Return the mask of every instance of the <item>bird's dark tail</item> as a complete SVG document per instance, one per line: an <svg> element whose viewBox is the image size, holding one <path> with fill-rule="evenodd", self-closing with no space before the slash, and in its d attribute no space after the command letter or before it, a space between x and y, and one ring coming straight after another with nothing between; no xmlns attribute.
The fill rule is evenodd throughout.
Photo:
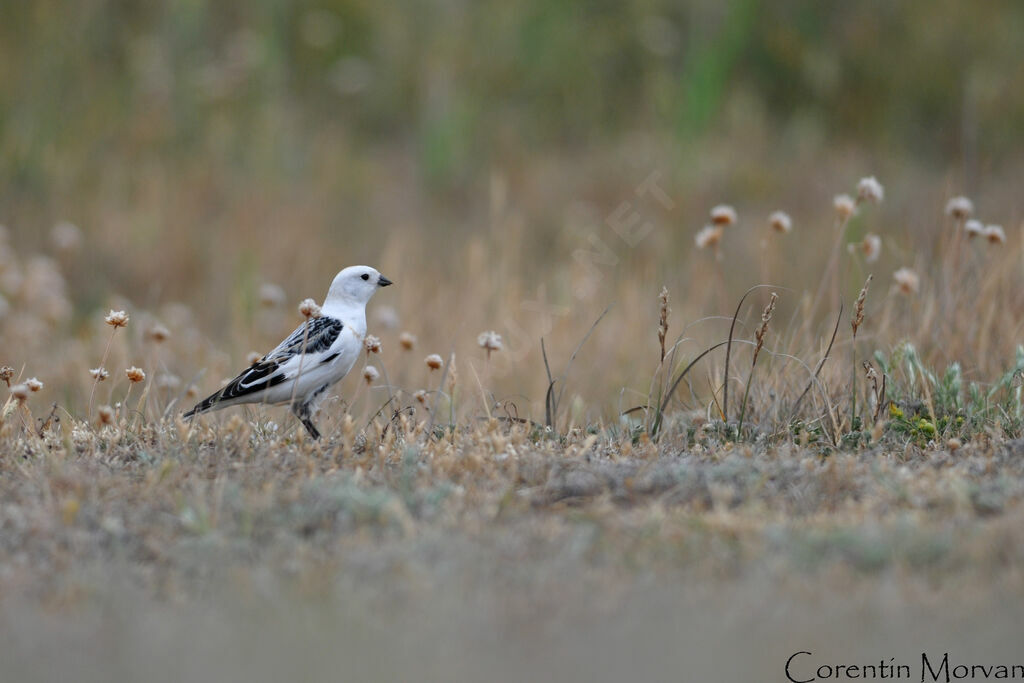
<svg viewBox="0 0 1024 683"><path fill-rule="evenodd" d="M222 392L218 391L203 400L188 411L183 414L183 419L189 419L197 415L208 411L214 408L221 398Z"/></svg>

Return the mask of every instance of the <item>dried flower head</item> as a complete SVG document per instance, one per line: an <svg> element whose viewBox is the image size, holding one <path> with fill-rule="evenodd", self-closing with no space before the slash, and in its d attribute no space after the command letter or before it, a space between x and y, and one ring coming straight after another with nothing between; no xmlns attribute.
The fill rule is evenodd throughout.
<svg viewBox="0 0 1024 683"><path fill-rule="evenodd" d="M96 382L101 382L105 380L109 377L109 373L104 367L99 367L89 370L90 374Z"/></svg>
<svg viewBox="0 0 1024 683"><path fill-rule="evenodd" d="M52 228L50 236L52 243L57 250L62 251L70 251L78 248L82 242L81 230L75 225L67 221L63 221L58 223Z"/></svg>
<svg viewBox="0 0 1024 683"><path fill-rule="evenodd" d="M284 305L287 299L286 293L279 285L267 282L261 285L259 289L259 300L262 307L269 308L276 308Z"/></svg>
<svg viewBox="0 0 1024 683"><path fill-rule="evenodd" d="M881 202L884 198L884 189L874 176L870 176L861 179L858 184L858 198L860 201Z"/></svg>
<svg viewBox="0 0 1024 683"><path fill-rule="evenodd" d="M415 347L416 341L416 337L412 334L408 332L403 332L399 337L399 342L402 349L410 352Z"/></svg>
<svg viewBox="0 0 1024 683"><path fill-rule="evenodd" d="M176 375L169 373L164 373L157 376L156 380L156 384L159 389L174 390L178 389L181 385L181 379Z"/></svg>
<svg viewBox="0 0 1024 683"><path fill-rule="evenodd" d="M4 381L10 387L10 380L14 378L15 372L14 368L10 366L2 366L0 369L0 380Z"/></svg>
<svg viewBox="0 0 1024 683"><path fill-rule="evenodd" d="M414 394L414 398L421 404L425 404L427 395L426 391L421 389L422 390L417 390Z"/></svg>
<svg viewBox="0 0 1024 683"><path fill-rule="evenodd" d="M115 412L110 405L103 405L98 408L97 414L101 425L109 425L113 424Z"/></svg>
<svg viewBox="0 0 1024 683"><path fill-rule="evenodd" d="M973 238L984 234L985 230L985 226L978 220L974 219L969 219L964 225L964 229L968 237L969 238Z"/></svg>
<svg viewBox="0 0 1024 683"><path fill-rule="evenodd" d="M849 219L856 211L856 203L848 194L841 194L834 197L833 204L838 218L842 221Z"/></svg>
<svg viewBox="0 0 1024 683"><path fill-rule="evenodd" d="M257 363L261 360L263 356L258 352L254 351L250 351L246 357L246 361L249 366L255 365Z"/></svg>
<svg viewBox="0 0 1024 683"><path fill-rule="evenodd" d="M37 392L44 388L44 383L35 377L27 379L24 384L28 387L31 392Z"/></svg>
<svg viewBox="0 0 1024 683"><path fill-rule="evenodd" d="M146 377L145 372L141 368L134 366L125 369L126 375L130 382L135 383L145 381Z"/></svg>
<svg viewBox="0 0 1024 683"><path fill-rule="evenodd" d="M161 343L167 340L170 335L170 331L163 324L156 323L147 330L146 337L150 340L156 343Z"/></svg>
<svg viewBox="0 0 1024 683"><path fill-rule="evenodd" d="M962 196L958 196L950 199L947 203L945 209L946 214L958 221L965 221L973 214L974 208L972 201L966 197Z"/></svg>
<svg viewBox="0 0 1024 683"><path fill-rule="evenodd" d="M898 289L901 293L908 294L914 294L918 292L920 284L920 279L915 271L904 266L893 273L893 278Z"/></svg>
<svg viewBox="0 0 1024 683"><path fill-rule="evenodd" d="M789 233L792 229L792 222L790 216L786 213L782 211L774 211L769 217L769 226L775 231L784 234Z"/></svg>
<svg viewBox="0 0 1024 683"><path fill-rule="evenodd" d="M1006 235L1001 225L987 225L984 230L984 235L990 243L1003 244L1006 242Z"/></svg>
<svg viewBox="0 0 1024 683"><path fill-rule="evenodd" d="M129 321L129 315L124 311L119 311L111 310L104 319L105 323L115 328L125 327Z"/></svg>
<svg viewBox="0 0 1024 683"><path fill-rule="evenodd" d="M713 225L726 226L735 224L738 218L735 209L731 206L725 204L716 206L711 209L710 215Z"/></svg>
<svg viewBox="0 0 1024 683"><path fill-rule="evenodd" d="M322 309L313 299L307 298L301 302L298 308L300 314L308 319L314 319L322 317Z"/></svg>
<svg viewBox="0 0 1024 683"><path fill-rule="evenodd" d="M877 261L880 255L882 244L881 238L876 234L868 233L865 238L862 244L862 249L867 263L873 263Z"/></svg>
<svg viewBox="0 0 1024 683"><path fill-rule="evenodd" d="M438 354L429 354L425 359L425 363L429 370L433 371L441 368L443 364L443 358Z"/></svg>
<svg viewBox="0 0 1024 683"><path fill-rule="evenodd" d="M379 337L372 335L367 335L364 340L364 345L367 352L377 354L381 353L382 347Z"/></svg>
<svg viewBox="0 0 1024 683"><path fill-rule="evenodd" d="M503 344L501 336L493 330L480 333L477 338L477 342L480 347L486 350L489 357L492 352L502 350Z"/></svg>
<svg viewBox="0 0 1024 683"><path fill-rule="evenodd" d="M367 365L363 370L362 375L364 379L368 385L377 380L379 376L378 370L373 366Z"/></svg>
<svg viewBox="0 0 1024 683"><path fill-rule="evenodd" d="M28 398L30 391L29 387L25 384L17 384L10 387L10 393L18 402L23 402Z"/></svg>
<svg viewBox="0 0 1024 683"><path fill-rule="evenodd" d="M858 329L863 322L864 316L864 307L870 283L873 278L873 274L869 274L861 291L856 301L854 315L851 324L853 337L856 337Z"/></svg>
<svg viewBox="0 0 1024 683"><path fill-rule="evenodd" d="M695 236L695 243L698 249L704 249L708 247L716 247L719 243L722 237L723 232L721 226L708 225L701 229Z"/></svg>

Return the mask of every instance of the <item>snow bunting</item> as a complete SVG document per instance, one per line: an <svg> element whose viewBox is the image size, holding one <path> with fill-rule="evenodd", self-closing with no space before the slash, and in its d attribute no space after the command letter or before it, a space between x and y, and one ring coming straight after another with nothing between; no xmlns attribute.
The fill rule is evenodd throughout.
<svg viewBox="0 0 1024 683"><path fill-rule="evenodd" d="M334 279L317 317L309 317L284 341L222 388L184 414L185 419L201 413L243 403L291 404L291 410L315 440L321 436L311 418L317 403L327 389L346 376L363 350L366 333L365 307L378 288L393 284L371 266L354 266L343 269Z"/></svg>

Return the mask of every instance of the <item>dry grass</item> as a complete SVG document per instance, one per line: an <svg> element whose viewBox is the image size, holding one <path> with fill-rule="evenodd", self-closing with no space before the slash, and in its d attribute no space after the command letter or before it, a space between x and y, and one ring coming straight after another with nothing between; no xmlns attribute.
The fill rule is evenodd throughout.
<svg viewBox="0 0 1024 683"><path fill-rule="evenodd" d="M719 258L688 247L695 231L650 233L612 266L571 256L599 224L588 220L551 238L570 264L544 271L527 260L541 239L509 197L515 190L544 207L538 187L510 188L508 178L492 178L489 229L445 245L445 266L426 260L437 248L413 225L386 237L379 268L398 283L372 302L369 329L381 339L366 359L380 374L355 369L323 411L324 441L311 442L282 409L237 409L186 425L177 415L298 322L293 306L314 284L305 270L289 296L254 275L231 284L210 268L205 299L179 275L174 286L194 303L173 303L161 294L109 297L91 311L76 299L76 270L89 240L62 226L63 247L47 256L29 256L15 232L0 244L0 282L7 307L0 333L12 390L0 421L0 590L8 619L45 631L38 609L86 620L102 605L195 605L216 594L219 618L238 624L238 605L346 604L326 629L346 639L363 619L388 632L411 611L456 619L442 641L452 648L470 633L513 633L518 647L537 647L529 631L538 623L552 633L683 585L698 591L671 604L729 612L728 591L769 592L782 604L830 600L839 613L850 607L836 592L863 595L890 585L905 609L931 610L937 596L970 595L975 606L989 604L995 589L1019 596L1024 453L1021 416L1021 231L1000 245L958 235L964 221L936 219L931 252L910 258L916 227L887 234L881 263L867 264L842 246L868 225L885 223L886 202L835 219L835 229L792 241L813 219L793 212L793 234L780 233L766 220L720 222ZM649 270L660 249L689 249L682 268ZM763 285L742 295L752 254L761 254ZM458 670L436 664L437 679L470 678L488 654ZM724 636L765 637L760 627L741 632L717 619L711 630ZM914 266L918 285L890 280L896 265ZM400 665L365 675L402 678ZM325 257L313 253L311 261L330 278ZM395 638L416 640L417 629L400 629ZM876 280L858 299L868 271ZM824 224L833 221L826 194Z"/></svg>

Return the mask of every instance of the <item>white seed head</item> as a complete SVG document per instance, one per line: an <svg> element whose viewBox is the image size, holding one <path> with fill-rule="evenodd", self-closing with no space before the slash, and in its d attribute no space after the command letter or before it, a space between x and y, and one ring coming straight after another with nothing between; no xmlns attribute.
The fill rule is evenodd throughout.
<svg viewBox="0 0 1024 683"><path fill-rule="evenodd" d="M367 335L364 340L364 345L367 352L377 354L381 353L382 347L380 338L374 335Z"/></svg>
<svg viewBox="0 0 1024 683"><path fill-rule="evenodd" d="M722 227L713 225L707 225L698 232L695 237L695 243L698 249L703 249L717 245L720 241L722 236Z"/></svg>
<svg viewBox="0 0 1024 683"><path fill-rule="evenodd" d="M947 203L945 209L945 213L951 217L959 221L963 221L969 218L973 213L974 209L973 202L965 196L958 196L950 199Z"/></svg>
<svg viewBox="0 0 1024 683"><path fill-rule="evenodd" d="M109 377L109 373L104 367L99 367L89 370L90 374L96 382L101 382L105 380Z"/></svg>
<svg viewBox="0 0 1024 683"><path fill-rule="evenodd" d="M60 251L71 251L76 249L82 244L82 235L80 229L75 225L67 221L63 221L58 223L52 228L50 236L51 241L55 248Z"/></svg>
<svg viewBox="0 0 1024 683"><path fill-rule="evenodd" d="M29 387L25 384L17 384L10 387L10 392L13 397L20 402L24 402L28 398L30 391Z"/></svg>
<svg viewBox="0 0 1024 683"><path fill-rule="evenodd" d="M301 315L308 319L314 319L322 317L322 309L312 298L306 298L300 304L298 310Z"/></svg>
<svg viewBox="0 0 1024 683"><path fill-rule="evenodd" d="M893 273L893 278L898 289L901 293L908 294L914 294L919 291L920 281L918 274L913 270L904 266Z"/></svg>
<svg viewBox="0 0 1024 683"><path fill-rule="evenodd" d="M260 304L266 308L276 308L284 305L287 299L286 294L282 288L276 284L267 282L261 285L259 289L259 296Z"/></svg>
<svg viewBox="0 0 1024 683"><path fill-rule="evenodd" d="M438 354L429 354L425 359L425 363L429 370L433 371L441 368L443 364L443 358Z"/></svg>
<svg viewBox="0 0 1024 683"><path fill-rule="evenodd" d="M129 315L124 311L119 311L111 310L104 319L105 323L115 328L125 327L129 321Z"/></svg>
<svg viewBox="0 0 1024 683"><path fill-rule="evenodd" d="M418 390L414 393L414 397L420 404L425 404L427 395L426 391L421 389L422 390Z"/></svg>
<svg viewBox="0 0 1024 683"><path fill-rule="evenodd" d="M868 201L876 203L881 202L884 198L884 189L874 176L870 176L861 179L858 184L858 198L862 201Z"/></svg>
<svg viewBox="0 0 1024 683"><path fill-rule="evenodd" d="M114 418L114 411L112 407L108 405L103 405L98 408L97 414L101 425L108 425L113 424Z"/></svg>
<svg viewBox="0 0 1024 683"><path fill-rule="evenodd" d="M789 233L792 229L792 222L790 216L786 213L782 211L774 211L769 217L769 226L775 231L784 234Z"/></svg>
<svg viewBox="0 0 1024 683"><path fill-rule="evenodd" d="M170 331L163 324L156 323L147 331L146 335L148 339L156 343L161 343L167 340L170 335Z"/></svg>
<svg viewBox="0 0 1024 683"><path fill-rule="evenodd" d="M503 347L502 337L496 332L491 330L480 333L477 338L478 345L489 353L495 351L501 351Z"/></svg>
<svg viewBox="0 0 1024 683"><path fill-rule="evenodd" d="M881 238L876 234L868 233L865 237L861 245L861 249L867 263L873 263L877 261L880 255L882 244Z"/></svg>
<svg viewBox="0 0 1024 683"><path fill-rule="evenodd" d="M985 230L985 226L979 220L971 219L964 224L964 229L969 238L973 238L984 234Z"/></svg>
<svg viewBox="0 0 1024 683"><path fill-rule="evenodd" d="M1003 244L1006 242L1006 236L1002 226L998 225L987 225L984 230L984 235L990 243Z"/></svg>
<svg viewBox="0 0 1024 683"><path fill-rule="evenodd" d="M856 203L848 194L841 194L834 197L833 203L837 216L842 220L846 220L856 213Z"/></svg>
<svg viewBox="0 0 1024 683"><path fill-rule="evenodd" d="M134 383L143 382L146 378L146 374L141 368L134 366L125 369L126 375L130 382Z"/></svg>
<svg viewBox="0 0 1024 683"><path fill-rule="evenodd" d="M417 340L415 336L408 332L403 332L399 337L399 342L402 349L410 352L415 346Z"/></svg>
<svg viewBox="0 0 1024 683"><path fill-rule="evenodd" d="M362 374L364 379L368 385L377 380L379 376L378 370L373 366L368 365L364 367Z"/></svg>
<svg viewBox="0 0 1024 683"><path fill-rule="evenodd" d="M254 351L250 351L246 357L246 361L249 366L254 365L261 360L263 356L258 352Z"/></svg>
<svg viewBox="0 0 1024 683"><path fill-rule="evenodd" d="M44 383L35 377L27 379L24 384L28 387L31 392L38 392L44 387Z"/></svg>
<svg viewBox="0 0 1024 683"><path fill-rule="evenodd" d="M710 216L713 224L723 226L727 226L735 224L738 218L735 209L731 206L725 204L716 206L711 209Z"/></svg>

